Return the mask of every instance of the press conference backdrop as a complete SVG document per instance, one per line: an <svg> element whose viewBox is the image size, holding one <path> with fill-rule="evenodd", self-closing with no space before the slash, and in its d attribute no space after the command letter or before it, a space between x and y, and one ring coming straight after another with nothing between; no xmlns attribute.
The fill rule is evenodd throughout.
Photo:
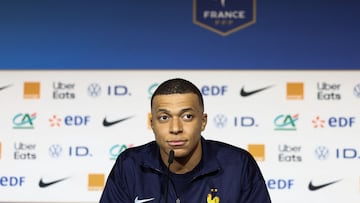
<svg viewBox="0 0 360 203"><path fill-rule="evenodd" d="M231 71L178 71L174 70L160 71L133 70L93 71L10 71L1 71L0 78L1 113L0 118L0 202L60 202L69 203L98 202L107 177L117 156L128 148L138 146L154 139L148 123L148 114L150 110L150 97L159 83L172 77L182 77L193 81L201 90L205 100L205 110L208 114L208 123L203 135L206 139L220 140L246 149L255 157L262 171L274 203L337 202L355 203L360 201L360 126L358 105L360 101L360 71L247 71L243 70ZM122 118L122 122L112 123Z"/></svg>

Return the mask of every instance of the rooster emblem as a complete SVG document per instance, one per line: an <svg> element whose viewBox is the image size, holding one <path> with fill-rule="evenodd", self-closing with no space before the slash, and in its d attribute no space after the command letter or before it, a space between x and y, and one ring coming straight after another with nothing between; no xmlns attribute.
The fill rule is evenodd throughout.
<svg viewBox="0 0 360 203"><path fill-rule="evenodd" d="M217 189L211 189L210 192L207 197L207 203L220 203L220 198L214 194L217 192Z"/></svg>

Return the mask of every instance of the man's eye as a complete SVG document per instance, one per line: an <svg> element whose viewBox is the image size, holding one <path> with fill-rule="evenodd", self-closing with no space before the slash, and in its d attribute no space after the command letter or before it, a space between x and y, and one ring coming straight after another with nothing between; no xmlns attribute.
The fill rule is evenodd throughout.
<svg viewBox="0 0 360 203"><path fill-rule="evenodd" d="M159 120L162 121L164 121L168 119L168 116L164 115L163 116L159 116Z"/></svg>
<svg viewBox="0 0 360 203"><path fill-rule="evenodd" d="M184 120L191 120L193 117L194 116L190 114L186 114L183 116Z"/></svg>

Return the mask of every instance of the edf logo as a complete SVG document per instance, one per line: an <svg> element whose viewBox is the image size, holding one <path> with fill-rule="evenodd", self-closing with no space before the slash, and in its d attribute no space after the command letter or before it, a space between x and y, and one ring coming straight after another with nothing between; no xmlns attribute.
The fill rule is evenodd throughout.
<svg viewBox="0 0 360 203"><path fill-rule="evenodd" d="M4 176L0 176L0 187L14 187L19 186L19 187L23 186L23 185L25 181L25 177L23 176L16 177L14 176L8 176L10 177Z"/></svg>
<svg viewBox="0 0 360 203"><path fill-rule="evenodd" d="M64 124L67 126L86 126L90 121L90 116L86 115L86 116L77 115L69 116L71 115L64 117Z"/></svg>
<svg viewBox="0 0 360 203"><path fill-rule="evenodd" d="M349 128L353 127L353 126L355 122L355 117L330 117L327 121L318 115L312 121L313 127L316 128L323 128L326 126L326 122L330 128L342 128L349 127Z"/></svg>
<svg viewBox="0 0 360 203"><path fill-rule="evenodd" d="M330 117L328 121L329 127L334 127L332 128L338 127L342 128L346 127L350 127L351 128L355 122L355 117Z"/></svg>
<svg viewBox="0 0 360 203"><path fill-rule="evenodd" d="M203 95L204 96L223 96L228 89L228 86L226 85L219 86L215 85L209 86L205 85L201 87L201 92Z"/></svg>
<svg viewBox="0 0 360 203"><path fill-rule="evenodd" d="M267 182L267 187L272 190L291 190L294 185L294 179L269 179Z"/></svg>

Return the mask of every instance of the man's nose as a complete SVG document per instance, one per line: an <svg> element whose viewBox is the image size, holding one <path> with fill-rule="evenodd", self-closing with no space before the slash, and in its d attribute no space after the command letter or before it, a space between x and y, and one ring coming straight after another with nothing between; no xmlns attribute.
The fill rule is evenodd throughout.
<svg viewBox="0 0 360 203"><path fill-rule="evenodd" d="M178 118L173 118L171 122L170 128L170 132L173 134L178 134L182 132L183 130L181 120Z"/></svg>

